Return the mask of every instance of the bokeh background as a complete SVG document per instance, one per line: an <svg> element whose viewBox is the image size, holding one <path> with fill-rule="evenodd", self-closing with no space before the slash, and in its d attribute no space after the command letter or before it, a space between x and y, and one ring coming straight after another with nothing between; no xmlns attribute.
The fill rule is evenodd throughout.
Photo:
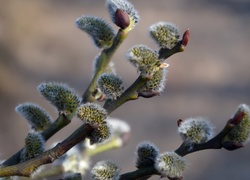
<svg viewBox="0 0 250 180"><path fill-rule="evenodd" d="M136 79L137 75L135 68L126 61L125 54L130 47L137 44L144 44L154 49L158 48L148 36L148 28L151 24L161 21L169 21L177 25L182 33L189 27L191 32L191 39L185 52L177 54L167 60L170 65L165 92L161 96L149 99L141 99L125 104L110 116L126 120L131 126L132 132L130 142L123 148L110 151L99 155L92 159L93 164L97 161L105 159L111 159L121 165L123 173L134 170L135 150L137 144L142 141L147 140L154 142L162 152L175 149L182 143L181 139L177 133L176 122L179 118L202 116L209 117L217 133L223 128L229 117L233 114L240 103L250 104L250 22L250 0L191 0L187 1L165 0L149 1L130 0L139 12L141 18L137 27L133 30L117 52L113 59L117 68L117 72L123 79L127 87ZM88 36L74 25L75 19L82 15L90 15L99 16L110 21L104 0L45 0L41 1L37 0L0 0L0 139L0 159L6 159L22 147L29 128L24 119L16 113L14 109L19 103L28 102L37 103L50 112L52 117L56 118L57 114L52 106L41 97L36 88L41 82L55 81L64 82L75 88L78 93L82 94L90 81L92 70L92 61L99 51ZM229 180L250 178L250 144L245 147L234 152L223 150L213 150L201 151L187 156L188 166L184 175L187 180L195 179L212 180L225 179ZM81 124L80 120L74 119L72 123L49 141L48 146L52 141L62 140ZM158 176L151 179L159 179Z"/></svg>

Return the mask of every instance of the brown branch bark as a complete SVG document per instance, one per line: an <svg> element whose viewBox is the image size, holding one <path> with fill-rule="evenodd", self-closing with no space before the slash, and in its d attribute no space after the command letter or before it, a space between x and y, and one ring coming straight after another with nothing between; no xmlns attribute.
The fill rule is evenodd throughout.
<svg viewBox="0 0 250 180"><path fill-rule="evenodd" d="M11 166L3 167L0 168L0 177L9 176L24 176L29 177L31 173L35 171L39 166L46 164L48 164L53 162L65 153L74 146L85 139L93 130L94 129L90 126L91 125L85 124L80 127L66 139L62 142L58 144L53 148L36 157L32 159L16 165Z"/></svg>
<svg viewBox="0 0 250 180"><path fill-rule="evenodd" d="M221 142L228 133L241 121L243 116L244 116L244 113L239 113L241 114L237 114L231 119L230 119L220 133L219 133L213 138L207 142L202 144L194 144L191 149L189 145L187 143L183 142L178 149L175 150L176 153L181 156L185 156L194 152L203 150L212 149L220 149L223 147ZM145 179L151 175L160 175L154 167L153 165L148 167L139 169L132 172L125 173L120 176L120 180L128 180L144 178ZM237 149L233 149L231 150L235 150Z"/></svg>
<svg viewBox="0 0 250 180"><path fill-rule="evenodd" d="M160 175L154 167L155 166L151 166L144 168L136 170L136 171L126 173L121 175L119 180L131 180L140 179L144 179L144 180L149 178L153 175Z"/></svg>
<svg viewBox="0 0 250 180"><path fill-rule="evenodd" d="M45 141L46 141L55 134L71 122L71 120L67 119L65 115L63 114L61 114L48 129L41 133ZM5 161L2 165L5 166L9 166L14 165L20 162L20 155L23 149L22 147L16 154L15 154Z"/></svg>

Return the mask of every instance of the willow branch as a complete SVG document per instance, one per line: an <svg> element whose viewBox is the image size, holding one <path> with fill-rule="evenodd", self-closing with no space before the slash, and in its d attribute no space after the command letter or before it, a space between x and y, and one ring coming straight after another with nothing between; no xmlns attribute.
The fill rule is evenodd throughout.
<svg viewBox="0 0 250 180"><path fill-rule="evenodd" d="M194 144L191 149L189 144L183 142L178 149L175 150L176 153L181 156L185 156L191 153L203 150L212 149L220 149L223 147L221 143L226 135L241 121L243 116L244 116L244 113L240 113L236 115L231 119L230 119L220 133L219 133L213 138L207 142L202 144ZM153 165L148 167L139 169L132 172L125 173L120 176L120 180L124 180L141 179L139 178L147 179L152 175L160 175L157 171ZM236 149L231 149L234 150Z"/></svg>
<svg viewBox="0 0 250 180"><path fill-rule="evenodd" d="M185 50L185 47L182 43L182 41L179 41L179 43L171 49L163 48L162 47L159 51L159 57L157 58L162 59L166 59L173 55L177 53L182 52Z"/></svg>
<svg viewBox="0 0 250 180"><path fill-rule="evenodd" d="M125 173L121 175L119 180L133 180L142 178L145 179L149 179L146 177L149 177L153 175L160 175L154 167L155 166L150 166L148 167L139 169L132 172Z"/></svg>
<svg viewBox="0 0 250 180"><path fill-rule="evenodd" d="M23 163L18 164L13 166L4 167L0 168L0 176L11 176L15 175L24 176L29 176L31 172L32 172L38 167L44 164L52 163L53 161L65 153L71 148L78 143L84 140L93 130L92 126L87 125L83 125L78 129L69 137L59 144L54 148L48 151L37 157ZM110 102L108 110L108 114L109 114L121 105L127 101L133 99L137 99L138 97L137 90L141 88L140 87L144 85L148 78L143 77L139 76L135 82L126 90L120 98L114 101ZM45 133L47 138L50 133ZM105 102L106 106L108 105Z"/></svg>
<svg viewBox="0 0 250 180"><path fill-rule="evenodd" d="M90 125L86 124L85 124L80 127L73 133L67 138L62 142L58 144L53 148L36 157L32 159L16 165L5 167L1 167L0 170L0 177L5 176L22 176L29 177L33 171L34 172L39 166L46 164L52 163L53 162L68 151L70 149L77 144L85 139L93 130L93 129Z"/></svg>
<svg viewBox="0 0 250 180"><path fill-rule="evenodd" d="M110 62L113 55L123 41L124 41L128 34L127 33L127 32L120 29L117 34L111 47L103 50L100 55L100 65L97 67L96 72L90 84L87 89L84 93L82 97L83 100L82 101L83 103L90 102L94 102L95 100L94 93L96 89L96 82L99 76L102 74L109 63Z"/></svg>
<svg viewBox="0 0 250 180"><path fill-rule="evenodd" d="M124 30L119 30L115 38L114 37L114 42L112 46L110 48L102 50L100 57L101 59L100 64L97 70L95 75L92 80L88 88L85 92L83 96L83 102L89 102L94 101L93 98L93 94L96 88L96 81L98 77L102 74L104 70L107 66L111 59L114 53L119 46L127 36L127 32L122 31ZM42 135L45 140L46 141L56 133L62 129L64 127L70 123L71 122L67 118L60 115L54 123L46 130L42 133ZM1 165L6 166L10 166L16 164L20 162L20 155L23 149L23 148L7 160Z"/></svg>
<svg viewBox="0 0 250 180"><path fill-rule="evenodd" d="M220 133L219 133L213 138L207 142L202 144L193 144L191 149L189 144L188 146L187 143L183 142L178 149L175 150L176 153L181 156L184 156L191 153L198 151L210 149L220 149L223 147L222 144L223 140L228 133L241 121L244 115L244 112L243 112L236 114L232 119L228 120L227 124L225 126ZM231 149L234 150L236 149Z"/></svg>
<svg viewBox="0 0 250 180"><path fill-rule="evenodd" d="M43 137L45 141L46 141L63 128L71 122L64 114L61 114L54 122L50 127L40 134L43 136ZM15 154L5 161L2 165L5 166L10 166L16 164L20 162L20 155L23 150L23 148L22 148Z"/></svg>

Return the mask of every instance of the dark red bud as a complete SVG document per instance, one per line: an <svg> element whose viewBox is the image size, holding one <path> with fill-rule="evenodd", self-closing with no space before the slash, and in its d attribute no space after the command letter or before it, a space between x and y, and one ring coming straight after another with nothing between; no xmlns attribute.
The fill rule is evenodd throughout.
<svg viewBox="0 0 250 180"><path fill-rule="evenodd" d="M184 33L183 36L182 40L182 44L183 46L187 46L188 42L189 42L190 32L188 28Z"/></svg>
<svg viewBox="0 0 250 180"><path fill-rule="evenodd" d="M177 121L177 126L179 127L183 121L184 120L180 119Z"/></svg>
<svg viewBox="0 0 250 180"><path fill-rule="evenodd" d="M239 124L242 120L245 114L244 112L240 111L238 111L234 116L233 118L229 120L229 123L233 125L235 125Z"/></svg>
<svg viewBox="0 0 250 180"><path fill-rule="evenodd" d="M130 19L128 14L122 10L121 9L117 9L117 11L115 13L115 24L122 29L126 29L130 24Z"/></svg>

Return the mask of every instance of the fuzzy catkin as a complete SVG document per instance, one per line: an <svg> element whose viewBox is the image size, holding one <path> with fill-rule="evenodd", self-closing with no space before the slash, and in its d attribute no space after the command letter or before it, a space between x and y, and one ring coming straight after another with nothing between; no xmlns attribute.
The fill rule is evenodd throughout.
<svg viewBox="0 0 250 180"><path fill-rule="evenodd" d="M137 168L141 168L151 166L149 165L154 165L156 159L159 153L159 151L155 145L149 142L141 142L137 147L136 153L137 157L135 164Z"/></svg>
<svg viewBox="0 0 250 180"><path fill-rule="evenodd" d="M240 104L238 108L236 113L243 112L244 112L244 115L240 123L233 128L225 137L223 140L223 142L232 142L240 144L245 144L249 141L250 137L250 110L249 106L245 104Z"/></svg>
<svg viewBox="0 0 250 180"><path fill-rule="evenodd" d="M46 111L39 106L35 104L31 103L24 103L19 105L18 105L15 110L22 116L26 119L31 126L31 128L35 130L40 132L45 130L52 124L52 120L51 118Z"/></svg>
<svg viewBox="0 0 250 180"><path fill-rule="evenodd" d="M186 165L186 163L185 159L174 152L172 151L168 151L170 152L167 152L158 156L155 163L155 167L162 177L175 178L181 178L185 169Z"/></svg>
<svg viewBox="0 0 250 180"><path fill-rule="evenodd" d="M93 130L93 131L88 137L90 140L90 144L94 144L103 143L107 141L111 136L111 129L109 125L109 123L103 123L103 124Z"/></svg>
<svg viewBox="0 0 250 180"><path fill-rule="evenodd" d="M110 161L100 161L93 167L91 171L91 175L93 180L118 180L120 176L120 168L114 163Z"/></svg>
<svg viewBox="0 0 250 180"><path fill-rule="evenodd" d="M167 68L161 68L155 72L152 78L153 79L148 80L145 84L140 90L141 91L150 90L154 90L160 93L164 91L166 79L167 72Z"/></svg>
<svg viewBox="0 0 250 180"><path fill-rule="evenodd" d="M95 45L100 48L107 48L111 46L113 42L113 39L115 35L115 33L113 29L105 20L98 17L90 16L83 16L79 18L78 18L75 23L79 28L87 33L93 40Z"/></svg>
<svg viewBox="0 0 250 180"><path fill-rule="evenodd" d="M102 92L106 95L108 99L114 100L121 96L124 91L123 82L120 78L113 74L105 73L99 77L97 81L98 85Z"/></svg>
<svg viewBox="0 0 250 180"><path fill-rule="evenodd" d="M25 146L21 154L21 161L25 161L35 157L39 155L44 152L45 148L45 142L41 134L36 132L29 132L25 140Z"/></svg>
<svg viewBox="0 0 250 180"><path fill-rule="evenodd" d="M78 109L77 114L78 118L80 118L83 122L88 123L91 125L102 125L107 117L107 113L105 109L104 109L98 105L93 103L88 103L81 105Z"/></svg>
<svg viewBox="0 0 250 180"><path fill-rule="evenodd" d="M178 132L179 132L182 138L186 143L191 145L194 144L201 144L206 142L212 138L213 134L213 129L209 121L206 119L202 117L197 117L195 118L188 118L184 120L180 124L178 128Z"/></svg>
<svg viewBox="0 0 250 180"><path fill-rule="evenodd" d="M133 46L127 53L127 58L131 64L133 64L141 74L143 76L153 76L156 71L160 69L161 62L158 58L158 53L154 51L146 46L142 45L136 45L138 46Z"/></svg>
<svg viewBox="0 0 250 180"><path fill-rule="evenodd" d="M72 118L75 114L76 111L80 104L81 98L76 93L76 92L67 85L62 83L52 82L48 82L50 83L42 83L37 87L38 91L42 94L44 98L51 102L58 110L59 111L64 113L67 117Z"/></svg>
<svg viewBox="0 0 250 180"><path fill-rule="evenodd" d="M174 24L167 22L159 22L155 24L154 24L149 27L149 33L152 38L160 48L164 48L171 49L180 41L180 34L177 28Z"/></svg>

